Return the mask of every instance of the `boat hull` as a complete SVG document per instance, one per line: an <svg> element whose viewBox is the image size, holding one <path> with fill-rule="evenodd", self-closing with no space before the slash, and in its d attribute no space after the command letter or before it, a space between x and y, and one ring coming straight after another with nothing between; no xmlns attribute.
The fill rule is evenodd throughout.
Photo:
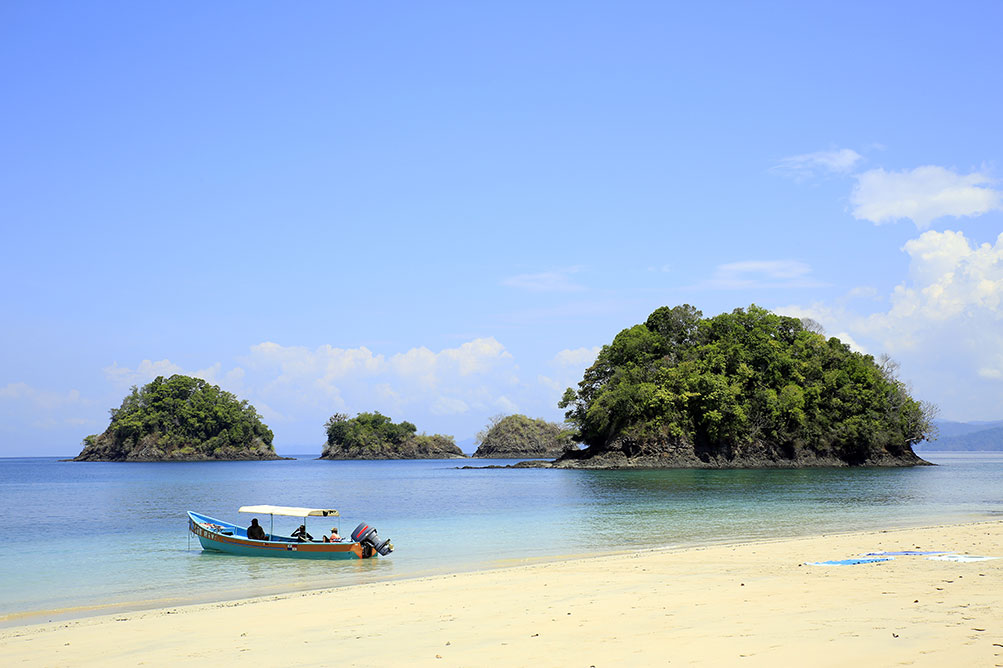
<svg viewBox="0 0 1003 668"><path fill-rule="evenodd" d="M283 558L341 560L369 558L378 554L374 551L366 549L358 542L323 543L270 540L266 541L247 539L243 529L234 525L195 513L189 512L189 529L198 539L204 551L244 556Z"/></svg>

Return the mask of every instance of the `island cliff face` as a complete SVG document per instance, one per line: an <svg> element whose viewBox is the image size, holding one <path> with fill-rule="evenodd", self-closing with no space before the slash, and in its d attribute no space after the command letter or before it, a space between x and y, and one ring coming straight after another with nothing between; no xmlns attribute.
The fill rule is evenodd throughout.
<svg viewBox="0 0 1003 668"><path fill-rule="evenodd" d="M416 434L416 426L406 421L396 424L379 412L358 414L354 419L342 414L335 414L326 422L327 440L320 458L331 460L362 459L442 459L467 457L456 444L452 436Z"/></svg>
<svg viewBox="0 0 1003 668"><path fill-rule="evenodd" d="M100 461L123 462L254 460L283 459L274 453L272 432L261 420L254 407L204 380L175 374L167 379L159 377L142 388L133 387L118 409L111 409L111 424L102 434L85 437L83 451L72 461Z"/></svg>
<svg viewBox="0 0 1003 668"><path fill-rule="evenodd" d="M520 459L531 458L554 459L569 451L577 449L569 432L557 424L517 414L493 419L488 429L478 435L479 445L473 457L478 458L497 458Z"/></svg>
<svg viewBox="0 0 1003 668"><path fill-rule="evenodd" d="M586 372L576 391L569 388L560 403L586 449L566 453L552 465L565 468L720 468L842 466L907 466L927 464L911 450L931 432L932 407L914 400L895 376L895 364L853 352L836 338L825 339L813 322L778 316L755 306L706 319L692 306L657 309L643 324L621 331Z"/></svg>

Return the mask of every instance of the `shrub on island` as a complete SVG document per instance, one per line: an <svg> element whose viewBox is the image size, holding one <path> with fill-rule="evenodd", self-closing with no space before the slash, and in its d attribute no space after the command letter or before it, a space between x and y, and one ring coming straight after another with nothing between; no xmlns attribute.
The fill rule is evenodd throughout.
<svg viewBox="0 0 1003 668"><path fill-rule="evenodd" d="M357 459L437 459L465 457L452 436L416 434L416 426L406 420L398 424L378 412L363 412L352 418L340 413L331 416L325 425L327 440L320 458L332 460Z"/></svg>
<svg viewBox="0 0 1003 668"><path fill-rule="evenodd" d="M656 309L645 322L621 331L585 372L577 390L567 389L560 405L587 449L569 453L557 462L557 466L610 468L709 467L893 466L925 464L910 447L931 433L935 408L912 398L895 374L896 366L887 359L879 365L871 356L854 352L837 338L824 338L817 323L779 316L754 305L706 319L693 306Z"/></svg>
<svg viewBox="0 0 1003 668"><path fill-rule="evenodd" d="M478 447L473 456L477 458L539 458L554 459L577 447L571 437L573 431L557 424L540 419L533 419L521 414L494 417L486 429L477 435Z"/></svg>
<svg viewBox="0 0 1003 668"><path fill-rule="evenodd" d="M272 431L263 423L255 408L247 402L201 379L180 375L174 375L165 380L161 375L141 388L133 386L119 408L110 410L111 422L103 434L86 436L83 442L84 448L74 461L196 461L221 460L267 460L282 459L274 453Z"/></svg>

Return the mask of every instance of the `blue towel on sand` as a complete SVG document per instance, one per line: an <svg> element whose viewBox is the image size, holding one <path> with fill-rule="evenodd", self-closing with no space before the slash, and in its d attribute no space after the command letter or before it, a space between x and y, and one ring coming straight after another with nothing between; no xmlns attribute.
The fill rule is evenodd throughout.
<svg viewBox="0 0 1003 668"><path fill-rule="evenodd" d="M868 557L873 556L893 556L916 555L925 555L948 554L944 551L919 551L907 550L905 551L870 552L863 555Z"/></svg>
<svg viewBox="0 0 1003 668"><path fill-rule="evenodd" d="M816 562L809 562L809 565L854 565L890 561L892 557L888 557L884 558L855 558L851 559L835 560Z"/></svg>

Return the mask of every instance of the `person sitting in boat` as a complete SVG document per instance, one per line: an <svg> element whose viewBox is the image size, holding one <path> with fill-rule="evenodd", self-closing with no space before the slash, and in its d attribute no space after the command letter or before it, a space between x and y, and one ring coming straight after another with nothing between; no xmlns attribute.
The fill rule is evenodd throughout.
<svg viewBox="0 0 1003 668"><path fill-rule="evenodd" d="M313 541L313 537L306 530L305 525L300 525L298 529L294 531L291 535L293 538L297 539L298 542Z"/></svg>
<svg viewBox="0 0 1003 668"><path fill-rule="evenodd" d="M248 527L247 532L247 536L249 539L260 540L267 540L267 537L263 529L259 524L257 518L253 518L251 522L251 526Z"/></svg>
<svg viewBox="0 0 1003 668"><path fill-rule="evenodd" d="M336 542L340 542L341 540L337 527L333 527L331 531L330 537L324 535L324 542L329 542L331 543Z"/></svg>

